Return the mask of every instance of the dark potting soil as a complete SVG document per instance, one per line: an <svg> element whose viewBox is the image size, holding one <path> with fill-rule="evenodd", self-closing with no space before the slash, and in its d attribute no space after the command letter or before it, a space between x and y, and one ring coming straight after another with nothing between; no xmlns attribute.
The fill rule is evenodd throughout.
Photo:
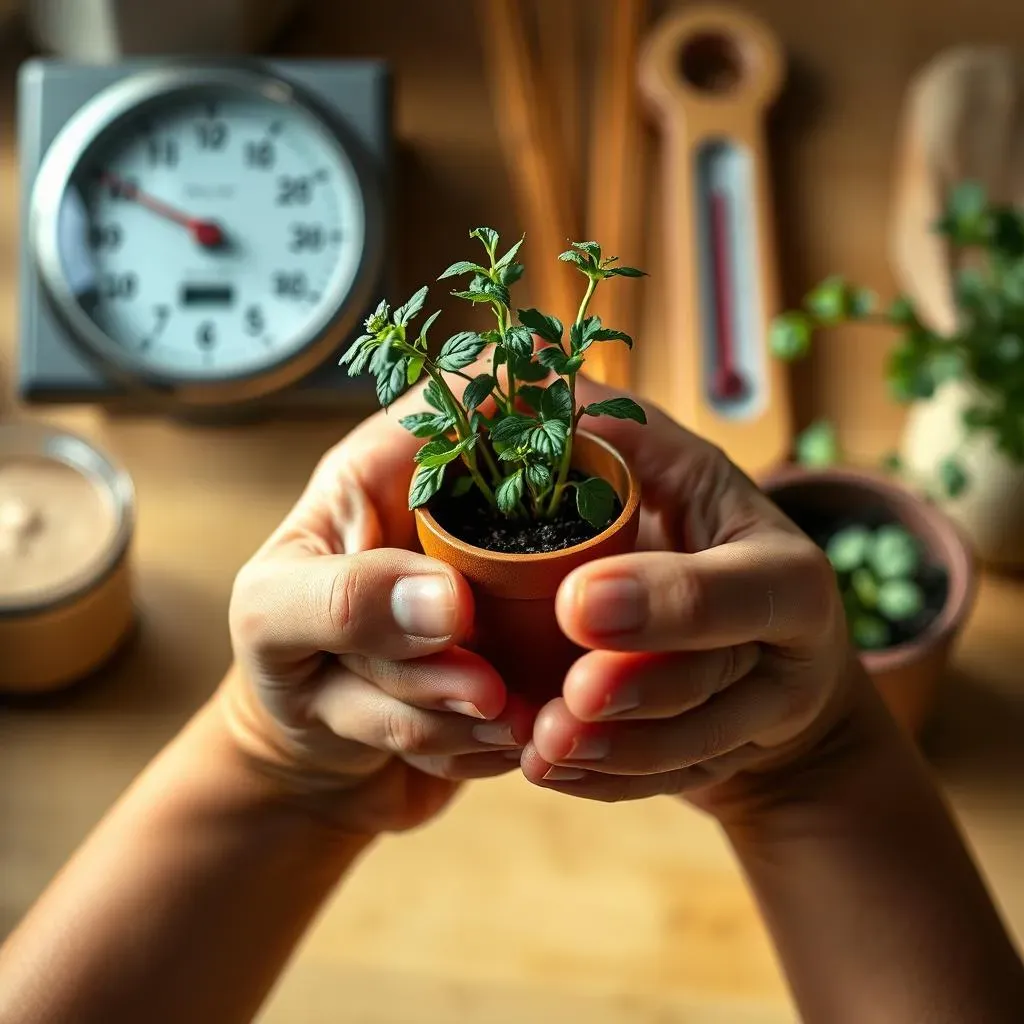
<svg viewBox="0 0 1024 1024"><path fill-rule="evenodd" d="M509 519L491 507L476 488L456 499L447 485L430 504L430 511L439 524L451 534L468 544L495 552L513 554L537 554L561 550L592 539L605 529L596 529L579 516L572 491L567 492L556 515L550 519L539 521ZM622 512L621 503L617 497L610 522L614 522ZM586 478L582 473L570 472L569 480L579 482Z"/></svg>
<svg viewBox="0 0 1024 1024"><path fill-rule="evenodd" d="M940 564L923 560L913 579L922 589L925 601L921 611L914 617L902 622L890 622L891 639L886 650L912 640L924 632L944 608L948 597L949 582L947 570ZM833 535L850 526L865 526L873 530L884 525L904 525L889 516L880 513L833 520L810 520L804 517L796 521L819 547L824 550Z"/></svg>

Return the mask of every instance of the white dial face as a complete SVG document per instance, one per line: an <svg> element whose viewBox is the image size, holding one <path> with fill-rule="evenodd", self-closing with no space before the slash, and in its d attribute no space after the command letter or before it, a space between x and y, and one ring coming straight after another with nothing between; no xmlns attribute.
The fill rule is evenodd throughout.
<svg viewBox="0 0 1024 1024"><path fill-rule="evenodd" d="M62 272L78 303L100 330L133 361L169 377L200 380L251 375L281 362L313 340L334 317L357 276L365 243L365 211L356 171L338 144L304 108L248 93L225 90L222 94L165 99L126 117L84 155L62 199L57 222Z"/></svg>

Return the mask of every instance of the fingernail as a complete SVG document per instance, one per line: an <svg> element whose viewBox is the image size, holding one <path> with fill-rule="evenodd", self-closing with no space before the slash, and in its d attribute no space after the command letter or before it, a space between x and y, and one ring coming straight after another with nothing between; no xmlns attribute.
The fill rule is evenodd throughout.
<svg viewBox="0 0 1024 1024"><path fill-rule="evenodd" d="M421 638L442 639L449 637L456 631L456 605L454 587L445 573L404 577L396 582L391 595L391 607L395 624L407 635Z"/></svg>
<svg viewBox="0 0 1024 1024"><path fill-rule="evenodd" d="M605 758L610 750L610 742L608 737L593 735L578 737L574 742L568 754L564 759L576 761L585 760L593 761Z"/></svg>
<svg viewBox="0 0 1024 1024"><path fill-rule="evenodd" d="M583 778L586 773L582 770L553 766L544 774L543 779L549 781L577 781Z"/></svg>
<svg viewBox="0 0 1024 1024"><path fill-rule="evenodd" d="M443 706L448 710L461 715L473 717L481 719L487 718L475 705L467 701L455 700L447 700L443 702Z"/></svg>
<svg viewBox="0 0 1024 1024"><path fill-rule="evenodd" d="M583 606L586 628L594 633L622 633L636 630L642 625L646 612L644 598L638 582L629 576L599 578L588 582L584 585L580 599Z"/></svg>
<svg viewBox="0 0 1024 1024"><path fill-rule="evenodd" d="M473 727L472 732L473 738L482 743L494 746L519 746L513 735L512 728L508 723L494 722L485 722Z"/></svg>
<svg viewBox="0 0 1024 1024"><path fill-rule="evenodd" d="M604 706L598 714L603 718L613 717L622 713L634 710L640 706L641 702L637 688L633 687L624 687L618 691L609 695Z"/></svg>

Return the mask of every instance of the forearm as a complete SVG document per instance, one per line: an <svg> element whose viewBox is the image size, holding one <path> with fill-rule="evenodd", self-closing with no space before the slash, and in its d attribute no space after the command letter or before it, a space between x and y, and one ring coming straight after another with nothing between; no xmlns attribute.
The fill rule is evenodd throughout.
<svg viewBox="0 0 1024 1024"><path fill-rule="evenodd" d="M251 769L230 742L215 702L205 707L143 773L52 884L0 952L0 1024L110 1024L119 1021L231 1024L251 1019L327 894L367 841L342 835L285 799L278 785Z"/></svg>
<svg viewBox="0 0 1024 1024"><path fill-rule="evenodd" d="M728 814L723 824L757 896L806 1024L1008 1024L1024 1020L1024 970L952 819L916 751L899 732L867 685L846 727L835 734L814 762L780 780L765 780L761 793L754 793L743 818Z"/></svg>

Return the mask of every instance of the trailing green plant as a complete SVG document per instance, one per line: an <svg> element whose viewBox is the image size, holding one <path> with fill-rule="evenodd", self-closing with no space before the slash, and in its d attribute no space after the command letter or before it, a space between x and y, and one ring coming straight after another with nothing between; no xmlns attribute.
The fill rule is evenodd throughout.
<svg viewBox="0 0 1024 1024"><path fill-rule="evenodd" d="M953 332L943 335L925 325L909 297L901 295L880 311L875 295L837 275L825 279L805 297L801 309L785 312L772 322L770 346L777 357L789 361L806 357L817 330L855 321L873 323L898 330L901 339L890 355L886 375L892 397L903 403L931 397L939 386L955 378L970 383L978 397L962 413L966 437L982 431L990 435L997 449L1016 464L1024 463L1024 208L990 202L983 187L967 181L951 191L944 214L932 228L948 242L954 268L953 295L958 321ZM834 431L826 421L813 424L797 443L797 458L817 466L840 458ZM956 451L950 451L939 466L939 485L944 494L954 498L969 486L969 475ZM887 460L890 470L899 471L898 459L890 455Z"/></svg>
<svg viewBox="0 0 1024 1024"><path fill-rule="evenodd" d="M921 565L920 547L915 538L899 525L885 525L872 530L864 526L854 525L839 530L829 538L825 548L827 556L836 572L853 641L860 649L879 649L891 646L896 630L919 615L925 609L925 593L917 578Z"/></svg>
<svg viewBox="0 0 1024 1024"><path fill-rule="evenodd" d="M608 524L617 498L609 482L597 477L575 481L570 475L575 431L584 417L607 416L647 423L643 408L626 396L583 405L576 401L576 381L593 343L621 342L632 348L632 338L587 312L599 284L613 277L642 277L644 272L603 256L597 241L575 242L557 258L578 268L586 282L578 310L567 330L557 317L534 308L514 309L510 292L525 270L518 257L525 235L499 256L499 234L486 226L469 233L485 250L481 261L456 261L437 279L466 278L465 286L451 293L467 303L489 307L496 325L487 331L461 331L449 337L434 355L428 343L428 333L441 311L431 313L417 330L412 325L425 306L429 287L421 287L406 303L393 309L385 299L365 322L365 331L340 359L352 377L367 371L375 375L377 399L385 409L421 378L427 378L424 394L429 410L402 417L401 425L426 442L414 456L419 468L410 491L409 508L422 507L441 491L447 468L460 459L466 472L452 483L452 494L458 498L475 488L487 503L505 518L554 518L568 494L573 493L579 516L597 530ZM465 383L460 398L452 388L452 379Z"/></svg>

